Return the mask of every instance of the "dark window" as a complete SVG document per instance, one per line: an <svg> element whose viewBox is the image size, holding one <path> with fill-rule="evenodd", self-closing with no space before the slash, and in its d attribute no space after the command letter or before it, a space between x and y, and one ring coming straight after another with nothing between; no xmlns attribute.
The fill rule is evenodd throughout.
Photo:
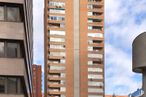
<svg viewBox="0 0 146 97"><path fill-rule="evenodd" d="M0 94L23 94L24 93L23 90L24 90L21 84L24 84L20 81L22 80L18 77L0 77Z"/></svg>
<svg viewBox="0 0 146 97"><path fill-rule="evenodd" d="M4 20L4 6L0 6L0 20Z"/></svg>
<svg viewBox="0 0 146 97"><path fill-rule="evenodd" d="M4 57L4 42L0 42L0 57Z"/></svg>
<svg viewBox="0 0 146 97"><path fill-rule="evenodd" d="M19 9L20 11L19 7L7 7L7 20L10 21L15 22L16 21L20 21L20 13Z"/></svg>
<svg viewBox="0 0 146 97"><path fill-rule="evenodd" d="M7 92L9 94L16 94L17 92L17 78L8 78L7 81L8 88L6 89L8 89Z"/></svg>
<svg viewBox="0 0 146 97"><path fill-rule="evenodd" d="M22 20L22 6L21 5L13 4L7 4L3 3L5 4L2 3L0 6L0 20L3 21L16 22L21 22Z"/></svg>
<svg viewBox="0 0 146 97"><path fill-rule="evenodd" d="M22 50L22 45L20 41L12 41L11 43L11 40L4 40L0 41L0 57L16 58L22 58L23 57Z"/></svg>
<svg viewBox="0 0 146 97"><path fill-rule="evenodd" d="M5 77L0 77L0 93L5 93Z"/></svg>
<svg viewBox="0 0 146 97"><path fill-rule="evenodd" d="M19 46L18 48L18 43L7 43L7 57L9 57L14 58L18 56L19 50L18 52Z"/></svg>

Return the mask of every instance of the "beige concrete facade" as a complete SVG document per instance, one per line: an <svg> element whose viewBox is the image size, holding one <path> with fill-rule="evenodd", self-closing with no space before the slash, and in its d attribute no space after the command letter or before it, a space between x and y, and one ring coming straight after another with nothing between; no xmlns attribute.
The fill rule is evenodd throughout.
<svg viewBox="0 0 146 97"><path fill-rule="evenodd" d="M25 35L24 30L24 24L22 23L17 23L13 22L15 23L11 22L0 22L0 29L3 29L0 34L0 38L5 39L11 39L24 40L24 33Z"/></svg>
<svg viewBox="0 0 146 97"><path fill-rule="evenodd" d="M24 59L20 59L14 58L16 59L8 58L0 58L0 75L6 75L4 76L10 75L15 76L13 75L18 76L24 76L26 72L27 71L23 68L25 68Z"/></svg>
<svg viewBox="0 0 146 97"><path fill-rule="evenodd" d="M1 94L0 97L26 97L23 95L11 95Z"/></svg>
<svg viewBox="0 0 146 97"><path fill-rule="evenodd" d="M24 1L26 0L0 0L0 2L11 3L18 3L16 4L20 3L18 4L24 4Z"/></svg>
<svg viewBox="0 0 146 97"><path fill-rule="evenodd" d="M34 97L30 94L32 94L32 66L31 68L32 62L32 48L33 43L32 38L33 40L32 34L33 36L32 27L32 0L0 0L0 3L4 5L5 6L17 6L21 7L21 12L20 16L23 17L23 20L18 22L16 21L14 22L3 20L0 21L0 41L13 42L18 41L16 42L21 43L21 48L20 49L23 54L23 57L19 58L7 58L6 56L2 57L0 57L0 76L8 77L19 78L22 80L23 90L24 88L24 94L6 94L0 93L0 97Z"/></svg>

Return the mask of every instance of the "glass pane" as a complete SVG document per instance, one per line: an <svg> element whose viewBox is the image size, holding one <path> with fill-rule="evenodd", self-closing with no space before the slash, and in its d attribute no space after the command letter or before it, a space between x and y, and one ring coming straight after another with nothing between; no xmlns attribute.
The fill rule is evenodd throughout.
<svg viewBox="0 0 146 97"><path fill-rule="evenodd" d="M0 42L0 57L4 57L4 42Z"/></svg>
<svg viewBox="0 0 146 97"><path fill-rule="evenodd" d="M7 88L7 92L10 94L16 94L17 92L17 79L15 78L8 78L7 83L8 87Z"/></svg>
<svg viewBox="0 0 146 97"><path fill-rule="evenodd" d="M4 20L4 7L2 6L0 6L0 20Z"/></svg>
<svg viewBox="0 0 146 97"><path fill-rule="evenodd" d="M7 7L7 20L10 21L20 21L20 14L19 7Z"/></svg>
<svg viewBox="0 0 146 97"><path fill-rule="evenodd" d="M7 43L7 57L14 58L19 57L17 56L18 54L18 44L16 43Z"/></svg>
<svg viewBox="0 0 146 97"><path fill-rule="evenodd" d="M0 77L0 93L5 93L5 78L4 77Z"/></svg>

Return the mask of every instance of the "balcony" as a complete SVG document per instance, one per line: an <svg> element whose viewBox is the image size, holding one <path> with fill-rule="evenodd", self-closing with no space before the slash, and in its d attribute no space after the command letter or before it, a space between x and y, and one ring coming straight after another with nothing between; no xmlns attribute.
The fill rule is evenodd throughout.
<svg viewBox="0 0 146 97"><path fill-rule="evenodd" d="M94 3L99 4L104 4L104 0L88 0L88 3L93 3L96 4Z"/></svg>
<svg viewBox="0 0 146 97"><path fill-rule="evenodd" d="M89 66L88 71L89 72L98 72L103 73L103 68L95 67L90 68Z"/></svg>
<svg viewBox="0 0 146 97"><path fill-rule="evenodd" d="M49 55L48 58L49 59L65 59L65 57L63 56L53 56Z"/></svg>
<svg viewBox="0 0 146 97"><path fill-rule="evenodd" d="M65 80L65 78L63 77L48 77L48 80L56 80L54 81L59 80Z"/></svg>
<svg viewBox="0 0 146 97"><path fill-rule="evenodd" d="M104 17L104 15L102 14L100 15L89 15L88 18L97 19L103 19Z"/></svg>
<svg viewBox="0 0 146 97"><path fill-rule="evenodd" d="M65 42L49 42L49 44L54 45L65 45Z"/></svg>
<svg viewBox="0 0 146 97"><path fill-rule="evenodd" d="M53 93L54 96L48 96L51 97L59 97L61 96L56 96L57 95L61 95L61 94L65 95L65 92L60 92L62 91L59 92L51 91L47 93L52 95Z"/></svg>
<svg viewBox="0 0 146 97"><path fill-rule="evenodd" d="M96 26L103 27L104 26L104 22L88 22L88 25L91 26Z"/></svg>
<svg viewBox="0 0 146 97"><path fill-rule="evenodd" d="M97 96L98 94L98 97L101 97L99 96L104 97L104 94L102 93L98 93L97 91L95 92L88 92L88 95L93 95Z"/></svg>
<svg viewBox="0 0 146 97"><path fill-rule="evenodd" d="M65 10L64 9L54 8L50 8L47 10L51 13L64 14L65 14Z"/></svg>
<svg viewBox="0 0 146 97"><path fill-rule="evenodd" d="M49 52L65 52L65 49L58 49L60 48L56 49L57 48L52 48L47 51Z"/></svg>
<svg viewBox="0 0 146 97"><path fill-rule="evenodd" d="M48 72L52 74L59 73L65 73L65 70L49 70Z"/></svg>
<svg viewBox="0 0 146 97"><path fill-rule="evenodd" d="M104 41L104 38L98 37L90 37L92 36L88 37L88 40L94 41L92 40L101 41L99 42Z"/></svg>
<svg viewBox="0 0 146 97"><path fill-rule="evenodd" d="M93 63L89 64L88 62L88 68L104 68L103 64L95 63L97 64Z"/></svg>
<svg viewBox="0 0 146 97"><path fill-rule="evenodd" d="M48 23L58 23L58 24L66 22L63 20L48 20Z"/></svg>

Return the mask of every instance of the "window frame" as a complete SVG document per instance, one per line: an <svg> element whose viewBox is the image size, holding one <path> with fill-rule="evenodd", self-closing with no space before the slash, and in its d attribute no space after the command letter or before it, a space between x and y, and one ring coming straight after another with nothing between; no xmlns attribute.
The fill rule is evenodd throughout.
<svg viewBox="0 0 146 97"><path fill-rule="evenodd" d="M23 45L22 41L14 40L0 40L0 42L3 42L4 44L4 55L2 56L0 56L0 58L24 58L24 53L22 52L23 46ZM8 51L7 53L8 47L8 43L16 43L17 45L17 53L16 57L12 57L8 56Z"/></svg>
<svg viewBox="0 0 146 97"><path fill-rule="evenodd" d="M20 84L23 84L23 82L21 78L21 77L7 76L0 76L0 78L4 78L4 88L5 86L4 91L5 92L1 93L0 94L24 94L24 88L23 90L24 87ZM16 86L16 92L14 93L9 93L8 90L9 92L8 88L11 88L9 86L8 79L10 78L15 78L16 80L15 84Z"/></svg>
<svg viewBox="0 0 146 97"><path fill-rule="evenodd" d="M23 14L23 6L21 4L17 4L5 3L1 3L0 6L3 6L4 8L4 20L0 20L0 21L5 22L17 22L20 23L18 22L23 22L24 19ZM7 15L8 12L8 8L11 7L18 8L19 10L19 17L20 19L19 20L11 21L8 20L8 13Z"/></svg>

